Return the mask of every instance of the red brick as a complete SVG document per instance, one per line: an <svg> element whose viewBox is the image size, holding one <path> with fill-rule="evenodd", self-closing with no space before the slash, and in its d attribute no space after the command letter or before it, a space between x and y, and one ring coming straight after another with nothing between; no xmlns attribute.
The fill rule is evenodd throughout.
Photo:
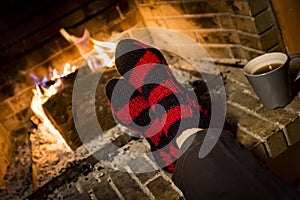
<svg viewBox="0 0 300 200"><path fill-rule="evenodd" d="M6 130L11 131L15 130L17 128L22 124L26 121L25 120L20 114L19 112L18 114L14 115L11 116L2 121L2 123Z"/></svg>
<svg viewBox="0 0 300 200"><path fill-rule="evenodd" d="M267 51L270 52L286 52L286 50L282 41L281 42L280 40L278 45L276 45Z"/></svg>
<svg viewBox="0 0 300 200"><path fill-rule="evenodd" d="M9 165L11 161L13 154L13 141L10 132L6 131L2 125L0 123L0 144L1 148L0 161L0 187L4 186L3 185L3 180L6 173L7 168Z"/></svg>
<svg viewBox="0 0 300 200"><path fill-rule="evenodd" d="M116 30L120 29L121 31L122 32L131 29L137 25L138 23L142 23L141 16L140 17L140 12L137 11L139 10L131 10L130 12L126 13L125 18L120 20L116 20L119 22L117 23L112 24L114 25L109 26L109 29L113 31Z"/></svg>
<svg viewBox="0 0 300 200"><path fill-rule="evenodd" d="M153 12L155 11L152 11L158 8L154 7L151 7L153 8L146 6L142 6L139 8L142 16L143 16L144 20L150 20L151 18L151 21L154 17L155 16Z"/></svg>
<svg viewBox="0 0 300 200"><path fill-rule="evenodd" d="M265 148L264 144L262 143L260 143L260 144L256 146L256 147L251 150L251 151L257 159L258 159L263 162L266 162L269 158L269 157Z"/></svg>
<svg viewBox="0 0 300 200"><path fill-rule="evenodd" d="M256 28L259 34L271 27L275 24L275 18L271 9L272 8L269 8L264 11L256 16L255 15L255 20Z"/></svg>
<svg viewBox="0 0 300 200"><path fill-rule="evenodd" d="M154 17L163 16L176 16L185 14L184 8L181 2L174 2L176 3L165 4L157 5L150 7L152 8L152 12Z"/></svg>
<svg viewBox="0 0 300 200"><path fill-rule="evenodd" d="M99 199L119 199L117 195L113 189L112 189L107 181L101 181L100 183L94 186L93 190L97 198L97 199L101 200Z"/></svg>
<svg viewBox="0 0 300 200"><path fill-rule="evenodd" d="M97 14L97 15L85 22L76 27L77 30L84 31L82 30L87 29L90 31L91 35L95 34L104 30L104 29L108 29L112 27L119 19L120 21L120 16L119 11L115 8L117 7L111 7L111 9L107 9L102 12ZM119 29L114 28L116 29L110 31L109 34L110 37L113 31L117 32L120 31ZM123 30L121 30L121 31L125 31Z"/></svg>
<svg viewBox="0 0 300 200"><path fill-rule="evenodd" d="M15 96L9 100L14 109L15 112L18 112L24 110L25 108L29 108L33 95L32 87L30 87L19 94Z"/></svg>
<svg viewBox="0 0 300 200"><path fill-rule="evenodd" d="M300 136L299 132L300 128L300 118L297 118L297 119L286 126L287 133L286 134L289 145L293 145L294 144L300 140Z"/></svg>
<svg viewBox="0 0 300 200"><path fill-rule="evenodd" d="M300 97L296 96L295 96L293 100L285 107L285 109L290 110L296 113L300 114L299 106L300 104Z"/></svg>
<svg viewBox="0 0 300 200"><path fill-rule="evenodd" d="M16 95L28 89L34 85L34 81L33 80L30 76L30 73L28 72L26 72L22 71L24 72L20 72L16 74L13 80L13 87L14 95Z"/></svg>
<svg viewBox="0 0 300 200"><path fill-rule="evenodd" d="M0 121L4 121L2 120L6 119L14 113L12 108L11 107L8 103L9 102L1 102L0 105L0 111L1 109L0 117Z"/></svg>
<svg viewBox="0 0 300 200"><path fill-rule="evenodd" d="M223 15L219 15L217 16L220 24L220 27L224 29L235 29L235 27L234 23L230 14L221 14Z"/></svg>
<svg viewBox="0 0 300 200"><path fill-rule="evenodd" d="M2 188L4 185L4 177L6 173L7 169L7 168L9 164L7 161L3 160L3 159L0 155L0 164L1 162L0 167L0 187Z"/></svg>
<svg viewBox="0 0 300 200"><path fill-rule="evenodd" d="M277 157L278 156L286 150L287 150L287 144L284 136L282 132L283 131L277 131L268 138L267 138L265 143L267 151L268 151L270 157L273 158Z"/></svg>
<svg viewBox="0 0 300 200"><path fill-rule="evenodd" d="M156 199L176 199L180 199L180 195L173 189L170 182L164 179L164 178L160 176L161 177L159 177L155 179L147 185L147 186L151 192L152 192Z"/></svg>
<svg viewBox="0 0 300 200"><path fill-rule="evenodd" d="M112 180L118 189L121 193L127 199L149 199L149 198L141 189L137 184L128 174L128 173L116 171L117 172L112 172L111 177Z"/></svg>
<svg viewBox="0 0 300 200"><path fill-rule="evenodd" d="M255 138L252 136L248 134L239 128L238 127L236 134L236 139L248 149L250 150L256 147L260 142L257 138Z"/></svg>
<svg viewBox="0 0 300 200"><path fill-rule="evenodd" d="M257 50L258 49L253 49L246 47L242 47L244 51L245 55L245 56L248 61L258 56L263 54L264 52L265 54L265 51Z"/></svg>
<svg viewBox="0 0 300 200"><path fill-rule="evenodd" d="M246 47L260 50L263 50L263 45L262 47L261 41L259 36L255 34L251 34L240 32L239 35L240 44Z"/></svg>
<svg viewBox="0 0 300 200"><path fill-rule="evenodd" d="M272 110L262 107L256 112L260 115L264 118L265 118L275 124L276 123L277 123L284 126L294 121L297 117L297 115L293 113L289 112L284 109L280 109L280 108L273 110Z"/></svg>
<svg viewBox="0 0 300 200"><path fill-rule="evenodd" d="M242 93L243 92L238 92L236 93L230 93L233 94L229 96L228 99L229 100L240 105L244 107L250 111L255 111L261 107L262 105L258 99L253 97L248 94Z"/></svg>
<svg viewBox="0 0 300 200"><path fill-rule="evenodd" d="M204 17L200 17L190 18L190 20L194 22L201 28L219 28L221 27L218 20L217 16L202 16Z"/></svg>
<svg viewBox="0 0 300 200"><path fill-rule="evenodd" d="M269 6L269 1L267 0L253 0L249 1L249 3L251 10L252 15L255 15L265 9Z"/></svg>
<svg viewBox="0 0 300 200"><path fill-rule="evenodd" d="M9 141L7 139L11 136L10 132L7 131L1 123L0 124L0 145L3 146L5 142Z"/></svg>
<svg viewBox="0 0 300 200"><path fill-rule="evenodd" d="M274 25L273 28L272 28L261 35L261 39L260 39L262 46L263 50L268 50L279 44L280 40L280 32Z"/></svg>
<svg viewBox="0 0 300 200"><path fill-rule="evenodd" d="M238 127L241 127L246 130L250 133L256 136L256 138L260 138L264 140L268 138L279 130L279 127L276 126L266 121L264 121L252 115L245 112L240 109L233 106L229 104L227 107L228 117L231 118L231 121L236 121L238 125Z"/></svg>
<svg viewBox="0 0 300 200"><path fill-rule="evenodd" d="M244 86L244 87L248 89L247 86L250 87L249 83L246 77L243 73L243 69L235 67L222 66L218 66L220 71L223 72L227 72L223 74L228 78L228 79L234 82L237 82Z"/></svg>
<svg viewBox="0 0 300 200"><path fill-rule="evenodd" d="M140 4L148 4L152 1L150 0L137 0L137 3Z"/></svg>
<svg viewBox="0 0 300 200"><path fill-rule="evenodd" d="M231 96L236 93L240 93L242 92L244 88L239 84L228 79L226 80L225 80L224 84L227 96ZM226 77L226 75L223 71L223 75L225 75Z"/></svg>
<svg viewBox="0 0 300 200"><path fill-rule="evenodd" d="M180 29L185 30L194 28L194 29L199 27L200 24L197 24L197 22L194 22L193 19L185 18L181 17L179 18L166 18L165 20L167 27L168 28L176 30Z"/></svg>
<svg viewBox="0 0 300 200"><path fill-rule="evenodd" d="M224 9L226 9L224 5L223 6L221 5L225 3L222 1L217 1L219 2L213 1L200 1L196 2L185 2L183 3L184 9L186 14L192 14L209 13L218 13L227 11Z"/></svg>
<svg viewBox="0 0 300 200"><path fill-rule="evenodd" d="M168 26L166 25L164 20L160 20L156 19L158 20L145 20L145 23L147 27L158 27L165 28Z"/></svg>
<svg viewBox="0 0 300 200"><path fill-rule="evenodd" d="M246 55L241 45L235 45L237 46L232 46L231 49L232 53L234 57L234 58L241 59L246 59Z"/></svg>
<svg viewBox="0 0 300 200"><path fill-rule="evenodd" d="M204 48L207 52L209 56L215 59L222 58L227 58L225 59L231 58L233 57L231 51L230 47L229 47L226 45L223 46L210 44L206 44L202 46L204 47Z"/></svg>
<svg viewBox="0 0 300 200"><path fill-rule="evenodd" d="M60 50L70 46L70 43L65 40L62 36L60 36L50 41L38 46L37 48L32 51L28 52L19 59L14 62L8 64L8 65L13 66L15 65L26 70L30 69L48 58L56 52L60 51Z"/></svg>
<svg viewBox="0 0 300 200"><path fill-rule="evenodd" d="M118 4L121 11L124 15L132 10L133 10L137 8L136 1L134 0L129 0L125 1L115 1L120 3Z"/></svg>
<svg viewBox="0 0 300 200"><path fill-rule="evenodd" d="M232 19L236 29L244 32L251 33L257 33L257 30L254 22L254 18L253 17L239 16L235 15L237 16L233 16Z"/></svg>
<svg viewBox="0 0 300 200"><path fill-rule="evenodd" d="M144 183L152 177L156 175L159 171L154 171L153 167L150 164L146 159L140 157L133 160L133 161L129 163L129 166L134 174L134 172L149 171L146 173L136 173L136 175L142 183Z"/></svg>
<svg viewBox="0 0 300 200"><path fill-rule="evenodd" d="M230 12L238 15L245 15L250 16L251 14L251 9L249 5L248 1L231 1L230 5L228 5L228 8Z"/></svg>
<svg viewBox="0 0 300 200"><path fill-rule="evenodd" d="M230 30L220 31L217 29L216 29L209 32L198 31L196 32L197 34L198 41L201 43L207 43L224 44L237 44L239 43L238 34L234 31Z"/></svg>

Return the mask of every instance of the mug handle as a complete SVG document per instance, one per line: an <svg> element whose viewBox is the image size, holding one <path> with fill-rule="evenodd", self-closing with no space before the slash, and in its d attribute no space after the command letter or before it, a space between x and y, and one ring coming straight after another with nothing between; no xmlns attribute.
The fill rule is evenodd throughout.
<svg viewBox="0 0 300 200"><path fill-rule="evenodd" d="M300 58L300 54L293 54L289 55L290 60L297 58ZM296 81L300 80L300 69L297 73L296 78L295 76L294 82L298 82Z"/></svg>

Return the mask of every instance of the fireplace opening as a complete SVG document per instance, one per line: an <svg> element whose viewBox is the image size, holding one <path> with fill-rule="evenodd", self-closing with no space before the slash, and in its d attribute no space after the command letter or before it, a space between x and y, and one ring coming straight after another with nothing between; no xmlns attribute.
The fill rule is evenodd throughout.
<svg viewBox="0 0 300 200"><path fill-rule="evenodd" d="M227 96L227 125L235 134L237 139L259 159L267 164L283 179L290 184L299 185L300 171L293 155L299 151L299 136L298 131L300 119L299 112L299 93L286 108L273 111L265 110L242 73L242 67L251 59L264 53L278 51L288 53L288 48L282 35L283 29L271 0L185 0L181 1L141 0L115 0L107 2L98 0L49 0L45 2L16 0L4 3L1 9L3 14L0 25L1 51L1 71L3 75L0 79L1 100L0 129L0 143L3 150L0 157L0 199L77 199L134 199L134 197L156 199L160 199L168 196L172 199L183 198L183 194L172 183L170 174L155 168L155 163L151 163L148 158L133 159L131 163L141 163L141 167L154 170L148 173L136 174L117 171L98 161L92 154L99 153L112 163L121 161L113 158L106 143L111 142L123 150L145 152L149 152L149 144L144 140L124 133L129 130L114 121L105 93L105 86L108 80L119 75L114 66L114 57L116 44L113 40L120 40L120 35L125 38L155 38L150 35L138 35L134 30L154 27L176 31L198 44L205 50L217 67L224 82ZM207 94L207 86L202 76L189 61L174 53L171 49L162 51L176 76L183 85L191 85L199 99ZM72 104L78 104L81 113L93 113L86 107L90 100L97 106L95 112L107 140L87 138L84 145L77 132L74 120ZM101 75L94 97L90 97L88 92L83 94L85 101L76 103L72 98L73 89L79 70L84 74L84 79L95 80ZM167 189L163 192L159 192L162 185ZM134 166L129 166L129 170L135 171ZM284 161L286 167L280 167ZM128 184L127 191L124 183Z"/></svg>

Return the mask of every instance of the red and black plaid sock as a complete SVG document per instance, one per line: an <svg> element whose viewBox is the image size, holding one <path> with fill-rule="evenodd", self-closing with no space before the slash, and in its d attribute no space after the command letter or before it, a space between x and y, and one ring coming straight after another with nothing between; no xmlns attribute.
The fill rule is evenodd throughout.
<svg viewBox="0 0 300 200"><path fill-rule="evenodd" d="M118 43L116 53L116 68L123 77L121 80L114 79L109 82L107 86L107 94L110 101L113 112L119 122L122 124L146 137L150 144L156 160L160 166L168 166L163 169L170 171L174 171L174 162L178 157L178 148L175 142L176 134L181 132L188 128L200 127L205 128L208 126L209 120L207 113L203 112L202 105L198 104L196 99L192 97L192 93L181 86L174 77L164 57L160 51L154 48L141 43L135 40L123 40ZM132 94L130 99L123 99L121 95L125 95ZM119 95L120 99L116 98L112 100L112 93ZM199 115L200 111L200 116L195 125L195 116ZM129 114L126 114L125 109L129 109ZM149 114L152 114L153 119L150 119ZM120 87L115 86L119 83Z"/></svg>
<svg viewBox="0 0 300 200"><path fill-rule="evenodd" d="M128 128L145 137L150 144L152 152L155 152L154 157L159 166L168 166L164 169L170 172L174 171L174 165L173 161L177 160L178 154L178 150L177 145L173 143L169 144L173 138L173 136L171 137L165 134L165 123L169 122L171 123L177 111L172 115L170 113L165 115L164 111L157 108L155 113L154 113L145 97L137 90L132 87L126 80L122 79L113 79L108 82L106 87L106 91L108 98L110 102L111 108L116 120L117 121ZM129 95L127 94L131 94L128 100L125 98ZM167 145L166 149L160 149ZM176 130L173 128L175 133Z"/></svg>
<svg viewBox="0 0 300 200"><path fill-rule="evenodd" d="M144 96L137 90L130 85L126 80L122 79L114 78L109 81L106 86L106 93L110 103L112 112L117 121L123 125L136 132L140 134L144 133L144 127L150 124L151 120L149 115L149 111L150 107L148 102ZM130 96L127 95L130 94Z"/></svg>
<svg viewBox="0 0 300 200"><path fill-rule="evenodd" d="M116 66L118 71L128 82L142 93L148 100L150 105L156 105L160 99L161 100L160 104L164 104L163 100L167 102L164 107L166 107L170 104L168 100L164 100L163 96L168 92L178 96L186 96L182 99L187 100L187 104L200 112L200 116L199 127L206 128L209 126L210 118L210 102L207 102L207 99L195 99L192 92L181 86L173 75L162 53L157 49L148 45L144 44L139 41L131 39L121 40L117 45L116 54ZM160 93L163 86L170 89L165 91L165 93ZM157 98L150 98L155 96Z"/></svg>

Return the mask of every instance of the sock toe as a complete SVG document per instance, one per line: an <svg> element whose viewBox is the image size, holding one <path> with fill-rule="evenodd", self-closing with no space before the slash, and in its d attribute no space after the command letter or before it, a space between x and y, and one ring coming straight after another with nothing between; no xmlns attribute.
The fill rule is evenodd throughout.
<svg viewBox="0 0 300 200"><path fill-rule="evenodd" d="M166 64L166 61L162 53L157 49L153 47L136 40L132 39L125 39L123 40L122 40L117 44L115 56L116 58L115 63L118 71L123 77L127 73L134 69L136 67L140 65L149 64L149 63Z"/></svg>

